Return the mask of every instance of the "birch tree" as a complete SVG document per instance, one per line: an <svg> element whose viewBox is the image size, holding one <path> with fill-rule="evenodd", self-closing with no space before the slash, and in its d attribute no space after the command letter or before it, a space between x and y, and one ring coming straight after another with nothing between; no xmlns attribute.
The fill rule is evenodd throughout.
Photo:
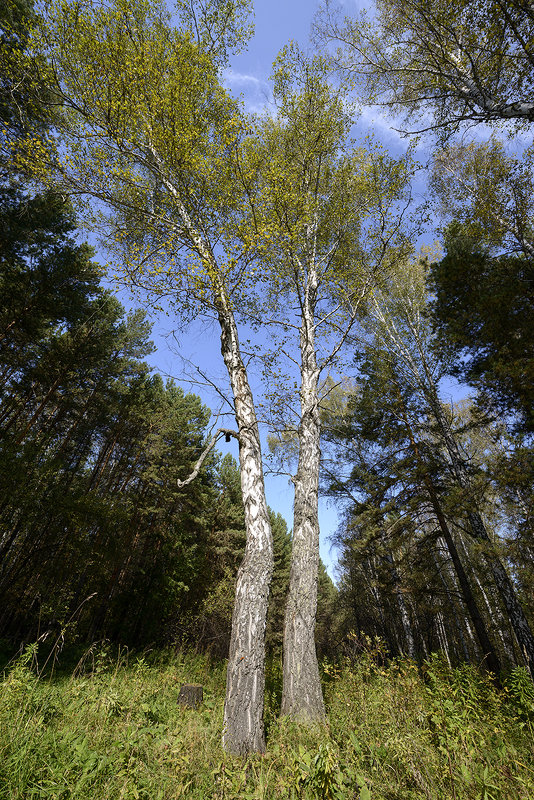
<svg viewBox="0 0 534 800"><path fill-rule="evenodd" d="M431 180L431 187L437 200L441 218L446 222L462 223L463 234L480 247L486 248L493 254L504 252L521 255L528 259L534 258L534 192L533 149L527 149L520 158L511 155L497 138L493 137L486 143L474 142L450 145L437 151L433 158Z"/></svg>
<svg viewBox="0 0 534 800"><path fill-rule="evenodd" d="M367 99L401 113L408 122L410 132L433 130L451 133L464 124L511 121L518 126L534 122L533 82L534 50L534 9L528 0L460 0L428 2L424 0L376 0L374 12L342 17L327 0L316 26L321 39L338 45L334 57L343 76L357 81Z"/></svg>
<svg viewBox="0 0 534 800"><path fill-rule="evenodd" d="M260 121L254 149L242 174L248 177L247 190L251 205L251 224L257 235L263 262L268 265L269 284L266 288L267 310L261 312L262 324L273 323L277 354L292 366L300 402L295 419L280 420L279 436L296 436L298 460L294 483L294 515L290 587L285 617L282 712L308 722L325 716L314 641L319 553L318 490L320 464L320 409L321 383L336 366L347 337L358 316L367 293L411 246L403 218L409 203L410 160L394 161L377 147L356 146L349 138L350 120L346 112L344 96L328 87L328 69L322 58L308 59L292 45L280 54L273 82L277 116ZM278 384L275 392L286 393Z"/></svg>
<svg viewBox="0 0 534 800"><path fill-rule="evenodd" d="M35 170L35 161L46 162L39 175L80 200L79 207L102 234L123 280L147 293L157 302L165 297L181 319L194 315L216 320L220 328L220 345L231 388L237 431L229 432L239 440L241 479L247 537L245 555L238 574L227 677L223 743L229 752L263 751L264 637L268 593L273 561L271 529L265 496L259 433L253 397L241 351L235 312L251 278L255 255L249 239L238 238L242 195L234 179L235 155L245 134L241 110L220 86L219 70L227 39L206 48L207 27L197 23L199 41L193 41L191 15L184 31L173 27L166 6L150 0L113 0L108 5L63 2L48 6L34 44L47 57L46 79L62 112L61 149L52 163L43 158L46 146L29 148L27 158ZM210 16L208 29L224 36L229 27ZM231 16L247 3L219 4ZM181 3L178 10L189 12L192 4ZM239 27L231 24L232 37ZM218 431L211 444L224 432Z"/></svg>

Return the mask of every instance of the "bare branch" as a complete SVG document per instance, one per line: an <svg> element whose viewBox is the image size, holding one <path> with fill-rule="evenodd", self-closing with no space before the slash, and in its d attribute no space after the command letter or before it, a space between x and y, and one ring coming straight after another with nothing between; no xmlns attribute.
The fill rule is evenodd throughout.
<svg viewBox="0 0 534 800"><path fill-rule="evenodd" d="M209 442L197 461L193 470L184 481L177 479L177 484L178 488L182 488L192 482L198 475L202 465L218 440L224 434L227 442L232 437L239 439L238 433L234 429L219 428Z"/></svg>

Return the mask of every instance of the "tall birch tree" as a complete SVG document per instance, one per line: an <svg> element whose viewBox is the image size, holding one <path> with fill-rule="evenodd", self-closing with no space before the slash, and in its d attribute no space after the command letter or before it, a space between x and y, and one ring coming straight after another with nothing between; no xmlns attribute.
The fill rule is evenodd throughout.
<svg viewBox="0 0 534 800"><path fill-rule="evenodd" d="M249 239L239 237L241 193L234 179L235 155L244 136L244 121L239 107L220 86L219 74L225 51L240 25L219 24L216 16L191 15L194 4L180 2L179 9L190 20L183 30L174 28L165 4L150 0L114 0L106 5L64 2L48 6L34 44L47 58L46 80L62 113L61 146L54 160L45 162L46 142L28 149L27 161L45 163L40 176L55 183L62 191L80 199L81 211L91 198L90 222L99 228L125 282L148 292L155 301L165 298L183 319L193 315L216 320L220 328L220 345L231 388L237 431L217 430L211 444L225 432L238 438L247 543L237 582L228 668L223 740L226 751L239 754L263 750L264 634L273 552L270 522L265 497L260 440L254 402L240 345L236 313L251 277L255 254ZM246 3L218 4L214 11L230 11L230 21ZM195 24L199 41L192 40ZM223 38L215 42L213 31Z"/></svg>
<svg viewBox="0 0 534 800"><path fill-rule="evenodd" d="M373 13L364 12L342 16L330 1L326 0L317 22L317 30L321 39L337 45L334 58L343 76L357 81L364 96L372 102L405 116L411 132L429 130L452 133L465 124L510 121L518 126L534 122L534 104L532 100L534 53L534 7L525 0L440 0L375 0Z"/></svg>
<svg viewBox="0 0 534 800"><path fill-rule="evenodd" d="M251 207L251 226L256 232L263 262L268 265L269 285L265 287L266 310L261 311L262 325L274 324L276 351L292 366L300 403L295 418L282 420L279 435L295 436L298 452L297 470L294 476L294 517L290 585L285 617L282 713L309 722L325 716L314 640L319 552L318 491L321 455L320 446L321 423L320 418L321 384L336 367L347 337L356 320L368 292L411 246L404 219L409 200L410 159L397 161L388 157L378 146L355 146L348 135L351 123L345 107L345 97L328 86L328 68L322 58L307 59L295 46L288 46L278 58L273 82L277 116L260 121L253 151L243 172Z"/></svg>

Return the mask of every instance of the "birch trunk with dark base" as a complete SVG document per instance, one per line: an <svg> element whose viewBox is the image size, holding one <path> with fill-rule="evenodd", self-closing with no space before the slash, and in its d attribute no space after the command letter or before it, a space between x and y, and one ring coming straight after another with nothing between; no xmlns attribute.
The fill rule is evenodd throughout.
<svg viewBox="0 0 534 800"><path fill-rule="evenodd" d="M307 286L300 337L301 359L301 420L299 428L299 456L297 472L295 477L294 522L289 590L284 621L282 714L291 716L303 722L322 721L325 713L316 652L315 638L319 552L318 492L320 457L320 427L318 393L318 370L316 362L313 322L313 287Z"/></svg>
<svg viewBox="0 0 534 800"><path fill-rule="evenodd" d="M324 719L324 708L315 643L315 625L317 605L317 590L319 535L317 520L311 519L306 507L310 500L305 486L295 486L295 525L293 539L289 590L284 621L283 664L283 688L281 714L292 716L304 722L318 721Z"/></svg>
<svg viewBox="0 0 534 800"><path fill-rule="evenodd" d="M213 276L214 304L217 311L220 328L221 353L228 373L233 398L239 445L240 477L245 520L246 536L245 554L238 572L227 672L222 744L227 752L237 755L265 751L265 743L263 719L265 678L265 632L269 590L274 562L272 534L265 492L260 439L257 418L246 369L242 359L235 317L215 259L208 245L191 225L185 209L181 205L181 216L186 224L197 252L212 269Z"/></svg>
<svg viewBox="0 0 534 800"><path fill-rule="evenodd" d="M251 752L264 752L265 744L263 718L265 677L265 632L269 589L274 560L271 527L265 495L259 432L252 394L240 352L236 323L223 293L218 308L221 331L221 351L228 371L233 394L238 431L241 486L245 513L246 537L245 555L238 572L227 673L226 694L224 714L223 747L229 754L244 755Z"/></svg>
<svg viewBox="0 0 534 800"><path fill-rule="evenodd" d="M263 717L265 678L265 634L269 589L274 563L273 541L265 493L260 438L255 407L246 369L242 359L235 316L215 258L208 244L191 224L187 213L174 188L169 186L196 251L211 268L213 276L213 302L217 312L220 329L221 352L228 374L233 398L239 445L240 477L245 520L246 536L245 554L238 572L227 672L222 744L227 752L237 755L265 751L265 743Z"/></svg>

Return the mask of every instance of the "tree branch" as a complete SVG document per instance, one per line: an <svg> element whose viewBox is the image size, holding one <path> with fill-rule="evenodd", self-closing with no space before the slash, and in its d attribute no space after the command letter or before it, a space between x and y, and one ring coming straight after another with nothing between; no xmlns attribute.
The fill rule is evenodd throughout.
<svg viewBox="0 0 534 800"><path fill-rule="evenodd" d="M209 442L198 459L193 470L184 481L177 479L177 484L178 488L182 488L192 482L198 475L203 463L221 436L225 435L227 442L231 436L239 440L239 434L233 429L219 428Z"/></svg>

